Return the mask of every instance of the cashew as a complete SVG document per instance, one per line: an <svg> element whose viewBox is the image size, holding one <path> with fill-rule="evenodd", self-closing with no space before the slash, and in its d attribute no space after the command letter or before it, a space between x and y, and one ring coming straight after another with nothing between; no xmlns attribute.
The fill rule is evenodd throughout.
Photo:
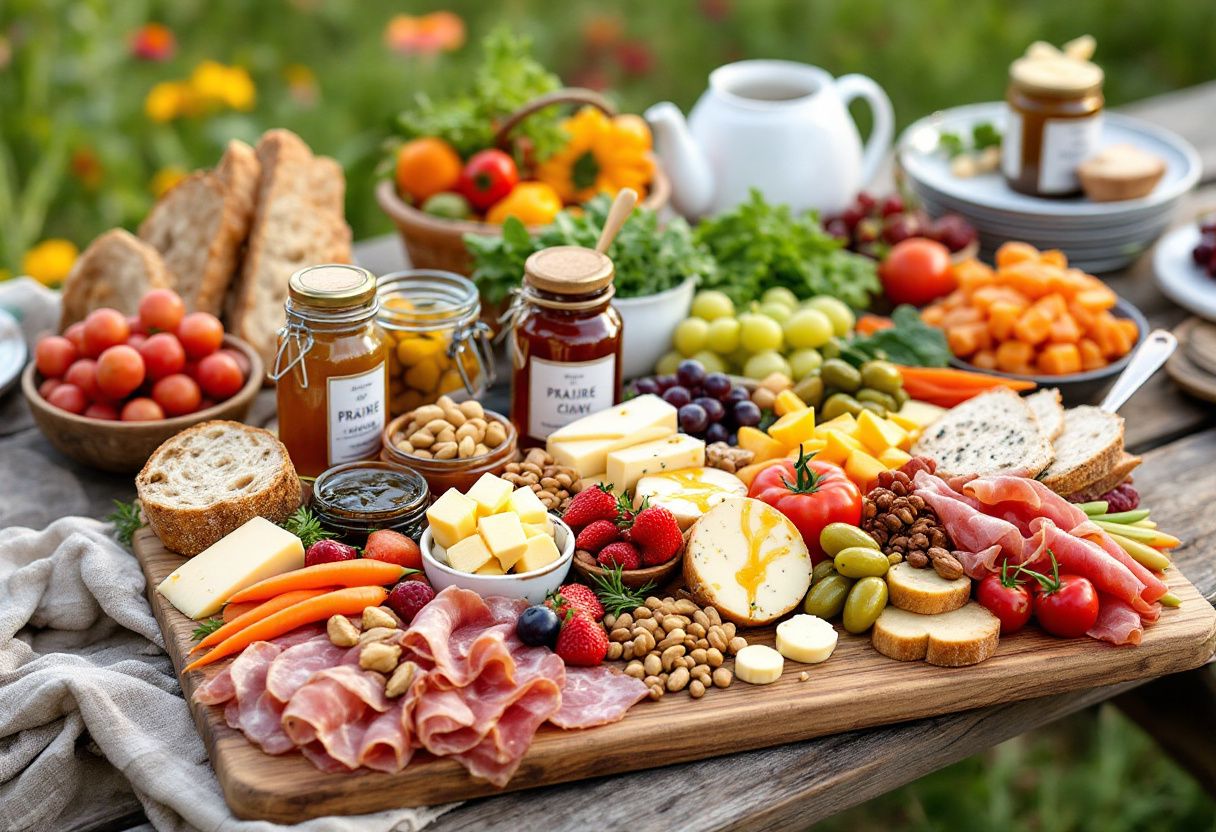
<svg viewBox="0 0 1216 832"><path fill-rule="evenodd" d="M385 673L394 672L401 655L401 646L379 642L365 644L360 652L359 661L360 667L366 670L373 670Z"/></svg>
<svg viewBox="0 0 1216 832"><path fill-rule="evenodd" d="M358 645L363 646L371 643L387 641L399 632L395 627L374 627L364 631L358 638Z"/></svg>
<svg viewBox="0 0 1216 832"><path fill-rule="evenodd" d="M360 636L359 631L345 615L334 615L327 622L327 634L332 644L341 647L351 647L357 645Z"/></svg>
<svg viewBox="0 0 1216 832"><path fill-rule="evenodd" d="M408 690L419 667L412 661L408 661L399 665L392 673L385 687L385 695L389 698L394 698L402 695Z"/></svg>
<svg viewBox="0 0 1216 832"><path fill-rule="evenodd" d="M387 628L394 629L398 627L399 621L391 614L379 607L369 606L363 609L362 616L363 627L368 630L376 628Z"/></svg>

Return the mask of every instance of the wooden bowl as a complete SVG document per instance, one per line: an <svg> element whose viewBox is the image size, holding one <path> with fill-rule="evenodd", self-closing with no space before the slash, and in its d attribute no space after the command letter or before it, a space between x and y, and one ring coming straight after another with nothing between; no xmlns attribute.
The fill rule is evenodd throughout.
<svg viewBox="0 0 1216 832"><path fill-rule="evenodd" d="M636 589L652 581L656 592L668 584L681 567L684 554L684 548L668 562L652 567L647 567L634 570L621 570L622 582L625 586ZM605 576L610 572L596 564L589 564L575 556L572 562L574 569L586 583L592 584L594 578Z"/></svg>
<svg viewBox="0 0 1216 832"><path fill-rule="evenodd" d="M232 397L211 407L187 415L151 422L125 422L94 419L70 413L50 405L37 391L42 379L31 361L22 374L22 389L37 425L52 445L65 455L89 467L117 473L135 473L141 468L155 449L172 436L186 428L205 421L219 419L242 421L262 386L264 366L257 352L246 342L226 333L223 346L242 352L249 361L251 370L243 387Z"/></svg>

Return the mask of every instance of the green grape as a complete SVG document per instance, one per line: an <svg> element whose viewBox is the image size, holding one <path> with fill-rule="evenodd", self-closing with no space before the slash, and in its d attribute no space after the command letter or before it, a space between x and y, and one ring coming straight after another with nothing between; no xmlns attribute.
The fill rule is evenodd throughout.
<svg viewBox="0 0 1216 832"><path fill-rule="evenodd" d="M776 350L768 350L754 354L748 359L743 368L743 375L748 378L761 380L773 373L781 373L789 377L791 370L789 363Z"/></svg>
<svg viewBox="0 0 1216 832"><path fill-rule="evenodd" d="M706 321L711 321L725 317L733 317L735 313L734 305L730 298L721 291L713 290L703 290L696 294L691 305L691 314Z"/></svg>
<svg viewBox="0 0 1216 832"><path fill-rule="evenodd" d="M670 375L675 373L680 362L684 360L684 356L674 349L661 357L657 362L655 366L655 374L660 375Z"/></svg>
<svg viewBox="0 0 1216 832"><path fill-rule="evenodd" d="M816 309L809 308L799 310L786 321L783 330L786 342L796 348L815 348L824 345L832 338L834 329L831 321L826 314Z"/></svg>
<svg viewBox="0 0 1216 832"><path fill-rule="evenodd" d="M740 324L738 320L732 317L722 317L714 320L708 324L708 331L706 341L707 348L721 355L728 355L734 352L739 348L740 340Z"/></svg>
<svg viewBox="0 0 1216 832"><path fill-rule="evenodd" d="M792 310L798 307L798 299L794 293L789 289L784 287L773 287L764 292L761 298L762 304L777 303L786 306Z"/></svg>
<svg viewBox="0 0 1216 832"><path fill-rule="evenodd" d="M740 328L740 338L742 346L747 352L753 354L771 350L775 351L781 348L783 339L781 325L773 319L757 313L746 313L739 316Z"/></svg>
<svg viewBox="0 0 1216 832"><path fill-rule="evenodd" d="M682 321L674 328L672 344L682 355L690 357L706 347L710 324L702 319L694 317Z"/></svg>
<svg viewBox="0 0 1216 832"><path fill-rule="evenodd" d="M791 377L795 379L802 379L819 369L823 362L821 354L813 348L803 348L795 351L786 356L792 372Z"/></svg>
<svg viewBox="0 0 1216 832"><path fill-rule="evenodd" d="M773 302L761 303L757 308L757 312L770 318L779 323L783 323L790 318L792 312L791 308L781 303Z"/></svg>
<svg viewBox="0 0 1216 832"><path fill-rule="evenodd" d="M698 352L691 357L701 363L707 373L718 372L727 372L727 366L722 357L715 353L708 350L703 350Z"/></svg>
<svg viewBox="0 0 1216 832"><path fill-rule="evenodd" d="M837 337L843 337L847 335L853 330L856 320L854 313L848 305L836 298L829 296L818 296L803 303L804 307L818 310L828 317L832 325L834 333Z"/></svg>

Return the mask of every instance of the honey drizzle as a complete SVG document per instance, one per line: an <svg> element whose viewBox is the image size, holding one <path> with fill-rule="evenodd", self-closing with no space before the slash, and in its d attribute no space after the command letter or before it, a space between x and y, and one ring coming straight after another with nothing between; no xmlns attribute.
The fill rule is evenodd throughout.
<svg viewBox="0 0 1216 832"><path fill-rule="evenodd" d="M776 559L790 552L789 545L775 547L765 554L761 554L760 547L775 527L782 523L784 518L774 510L768 511L761 517L759 530L756 534L751 532L751 514L755 502L748 500L744 502L741 514L741 530L748 543L748 559L744 566L737 571L735 576L736 582L747 591L749 610L755 606L757 592L767 573L768 566Z"/></svg>
<svg viewBox="0 0 1216 832"><path fill-rule="evenodd" d="M684 471L676 471L656 476L659 476L675 483L684 490L677 492L658 496L663 499L682 500L692 503L702 512L708 511L712 506L708 500L724 493L725 489L712 485L707 484L695 474Z"/></svg>

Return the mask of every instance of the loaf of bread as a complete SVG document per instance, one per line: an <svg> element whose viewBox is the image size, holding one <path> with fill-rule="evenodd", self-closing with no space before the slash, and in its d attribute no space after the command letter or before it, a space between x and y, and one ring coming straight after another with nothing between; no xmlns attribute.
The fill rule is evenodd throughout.
<svg viewBox="0 0 1216 832"><path fill-rule="evenodd" d="M145 293L153 289L173 287L173 278L158 251L125 230L116 228L106 232L94 239L76 261L63 284L60 331L81 320L96 309L109 306L128 316L136 314L139 303Z"/></svg>

